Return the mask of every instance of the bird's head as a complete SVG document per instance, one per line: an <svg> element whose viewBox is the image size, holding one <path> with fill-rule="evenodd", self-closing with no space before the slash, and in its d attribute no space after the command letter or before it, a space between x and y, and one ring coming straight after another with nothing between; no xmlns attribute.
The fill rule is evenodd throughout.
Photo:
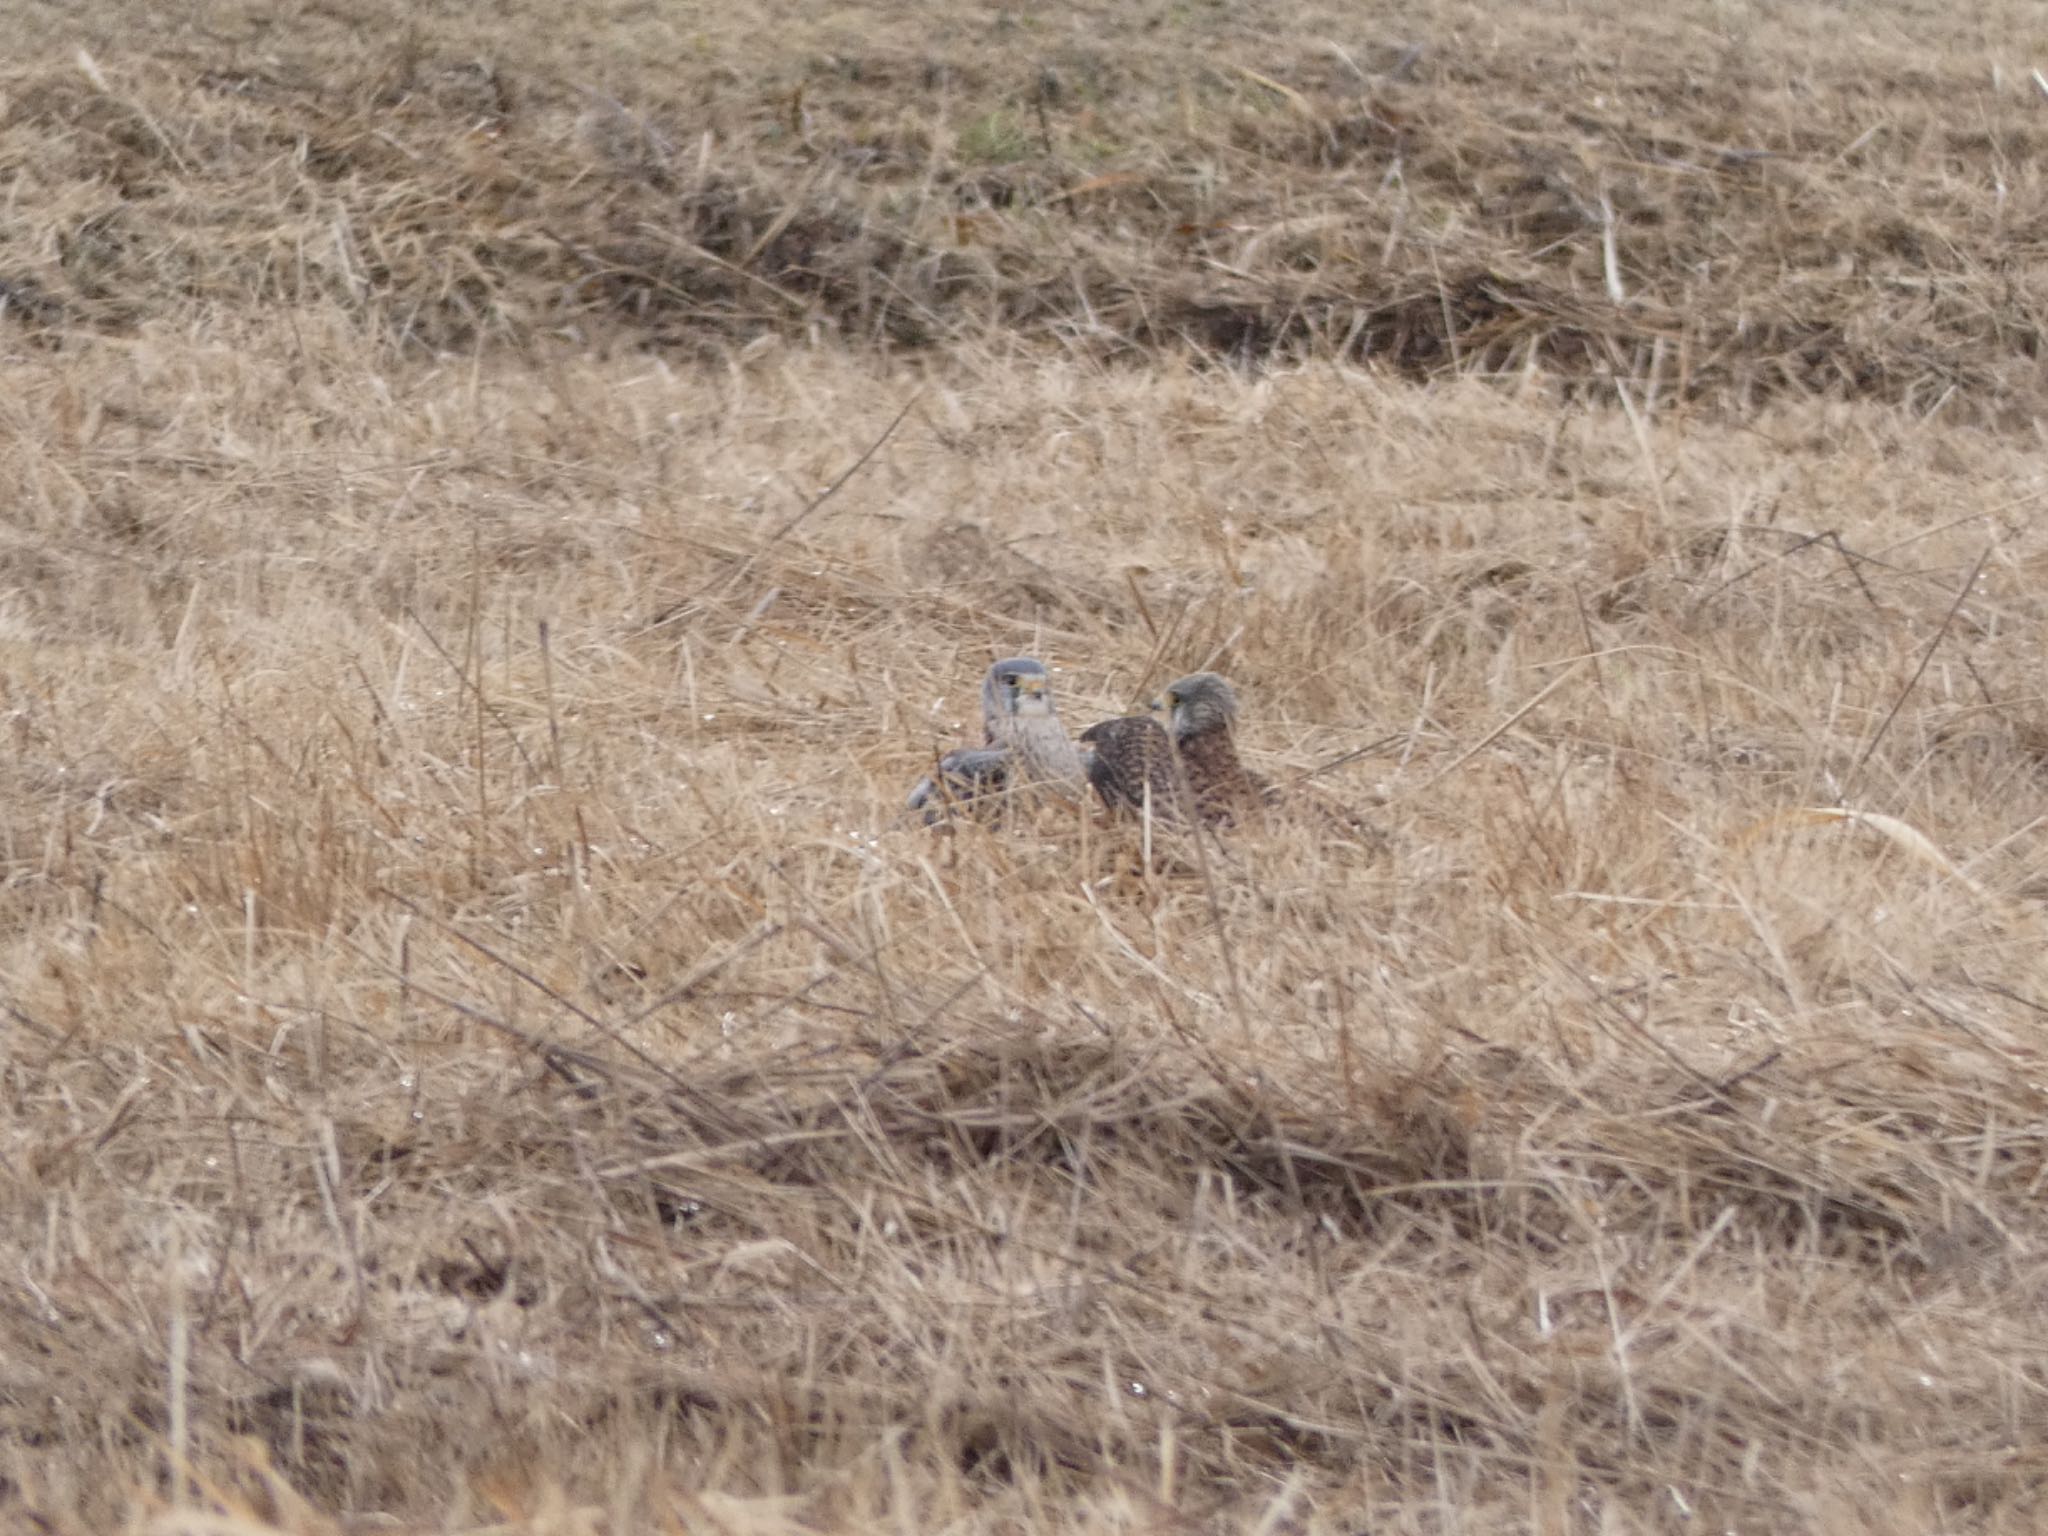
<svg viewBox="0 0 2048 1536"><path fill-rule="evenodd" d="M1012 658L995 663L986 676L983 691L984 715L991 724L1003 720L1053 717L1056 712L1047 669L1043 663L1033 658Z"/></svg>
<svg viewBox="0 0 2048 1536"><path fill-rule="evenodd" d="M1202 672L1180 678L1169 686L1155 706L1170 711L1171 733L1177 742L1208 731L1233 726L1238 712L1237 698L1229 683L1216 673Z"/></svg>

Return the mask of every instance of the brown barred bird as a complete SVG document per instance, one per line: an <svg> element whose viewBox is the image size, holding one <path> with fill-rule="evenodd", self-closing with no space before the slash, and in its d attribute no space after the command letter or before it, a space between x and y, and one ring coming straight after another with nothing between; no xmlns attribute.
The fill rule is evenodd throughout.
<svg viewBox="0 0 2048 1536"><path fill-rule="evenodd" d="M1273 798L1270 790L1239 763L1231 735L1238 707L1233 689L1218 675L1204 672L1185 677L1172 684L1152 707L1170 710L1170 730L1146 714L1106 719L1082 733L1080 741L1088 778L1111 811L1139 812L1148 805L1154 819L1182 823L1197 819L1212 826L1230 825Z"/></svg>
<svg viewBox="0 0 2048 1536"><path fill-rule="evenodd" d="M1275 812L1314 829L1319 836L1359 843L1382 853L1391 847L1385 834L1361 817L1308 791L1302 784L1284 790L1242 765L1233 738L1239 704L1229 682L1214 673L1201 672L1179 679L1168 687L1162 700L1170 712L1170 735L1189 796L1202 822L1214 827L1230 827Z"/></svg>
<svg viewBox="0 0 2048 1536"><path fill-rule="evenodd" d="M1234 690L1224 678L1211 672L1200 672L1178 679L1165 690L1162 703L1170 713L1170 738L1196 814L1209 826L1235 825L1275 804L1280 796L1274 787L1244 766L1238 756L1233 735L1239 707Z"/></svg>
<svg viewBox="0 0 2048 1536"><path fill-rule="evenodd" d="M1163 727L1147 714L1106 719L1082 732L1080 739L1087 777L1110 812L1145 813L1162 822L1179 823L1189 819L1191 800L1174 744Z"/></svg>

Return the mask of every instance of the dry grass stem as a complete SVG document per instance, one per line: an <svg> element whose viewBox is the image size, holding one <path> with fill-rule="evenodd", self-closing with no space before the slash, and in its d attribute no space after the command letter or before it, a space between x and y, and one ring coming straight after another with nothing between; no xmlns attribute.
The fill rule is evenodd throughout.
<svg viewBox="0 0 2048 1536"><path fill-rule="evenodd" d="M0 736L0 1516L69 1533L1596 1532L2028 1533L2048 1519L2048 1130L2044 468L2042 16L2023 5L1534 6L968 8L149 6L23 9L0 83L0 347ZM1040 655L1075 729L1209 665L1240 690L1246 761L1289 793L1265 823L1211 834L1053 804L930 830L902 802L940 751L973 737L984 668Z"/></svg>

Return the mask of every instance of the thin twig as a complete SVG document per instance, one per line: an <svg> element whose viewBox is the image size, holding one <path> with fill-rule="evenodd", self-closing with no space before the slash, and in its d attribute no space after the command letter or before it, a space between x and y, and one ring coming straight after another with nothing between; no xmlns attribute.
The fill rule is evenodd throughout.
<svg viewBox="0 0 2048 1536"><path fill-rule="evenodd" d="M1586 658L1576 658L1572 665L1439 771L1400 798L1405 798L1426 791L1441 781L1511 728L1570 680L1577 676L1586 664Z"/></svg>
<svg viewBox="0 0 2048 1536"><path fill-rule="evenodd" d="M647 624L646 630L658 629L675 620L683 612L714 589L730 586L740 580L768 550L785 538L841 490L888 442L922 395L915 391L876 439L829 484L744 558L735 569L723 576L714 578L689 596L665 609Z"/></svg>
<svg viewBox="0 0 2048 1536"><path fill-rule="evenodd" d="M1936 633L1924 649L1918 665L1910 678L1894 700L1889 711L1842 781L1839 793L1845 800L1852 783L1888 730L1906 699L1914 690L1976 581L1995 545L1987 544L1965 578Z"/></svg>
<svg viewBox="0 0 2048 1536"><path fill-rule="evenodd" d="M534 783L545 782L545 776L502 713L485 698L478 683L445 647L420 615L410 606L403 611L419 628L435 651L466 690L475 694L477 705L486 711L511 742ZM479 762L479 774L483 770Z"/></svg>

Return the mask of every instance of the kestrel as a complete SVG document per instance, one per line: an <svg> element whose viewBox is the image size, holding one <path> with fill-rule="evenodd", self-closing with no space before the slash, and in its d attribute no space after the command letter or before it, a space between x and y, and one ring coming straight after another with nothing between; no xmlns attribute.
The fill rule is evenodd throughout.
<svg viewBox="0 0 2048 1536"><path fill-rule="evenodd" d="M1071 797L1084 793L1087 779L1082 756L1059 719L1046 666L1035 658L1019 657L996 662L985 676L982 693L985 746L952 750L940 758L935 774L922 779L908 797L908 809L923 813L927 821L937 820L947 802L968 803L982 797L1041 786Z"/></svg>
<svg viewBox="0 0 2048 1536"><path fill-rule="evenodd" d="M1111 810L1137 810L1149 801L1153 816L1170 821L1200 820L1212 826L1227 825L1275 798L1271 788L1242 766L1232 738L1238 707L1234 690L1221 676L1203 671L1177 680L1152 707L1170 711L1168 729L1149 716L1129 716L1103 721L1081 734L1089 779Z"/></svg>
<svg viewBox="0 0 2048 1536"><path fill-rule="evenodd" d="M1178 822L1187 820L1190 804L1188 786L1174 746L1164 727L1147 714L1106 719L1084 730L1080 739L1088 779L1110 811L1147 812L1159 821Z"/></svg>
<svg viewBox="0 0 2048 1536"><path fill-rule="evenodd" d="M1209 825L1230 825L1274 803L1278 795L1272 786L1246 768L1238 757L1234 737L1239 702L1227 680L1209 671L1179 678L1164 691L1163 701L1170 714L1170 738L1198 817Z"/></svg>
<svg viewBox="0 0 2048 1536"><path fill-rule="evenodd" d="M1073 800L1092 787L1111 812L1147 813L1160 822L1230 827L1282 803L1280 790L1242 764L1233 739L1239 704L1230 683L1213 672L1194 673L1169 684L1159 705L1170 711L1167 728L1148 715L1116 717L1092 725L1075 744L1059 718L1045 665L1034 658L1000 660L986 673L982 693L985 746L949 751L908 796L908 809L936 822L949 805L967 805L1036 788Z"/></svg>
<svg viewBox="0 0 2048 1536"><path fill-rule="evenodd" d="M1385 835L1340 807L1330 804L1300 788L1285 791L1244 766L1237 753L1233 734L1239 706L1232 685L1214 673L1204 672L1181 678L1167 688L1162 701L1170 711L1170 735L1198 817L1210 826L1229 826L1268 811L1280 811L1292 817L1303 817L1319 832L1385 849Z"/></svg>

